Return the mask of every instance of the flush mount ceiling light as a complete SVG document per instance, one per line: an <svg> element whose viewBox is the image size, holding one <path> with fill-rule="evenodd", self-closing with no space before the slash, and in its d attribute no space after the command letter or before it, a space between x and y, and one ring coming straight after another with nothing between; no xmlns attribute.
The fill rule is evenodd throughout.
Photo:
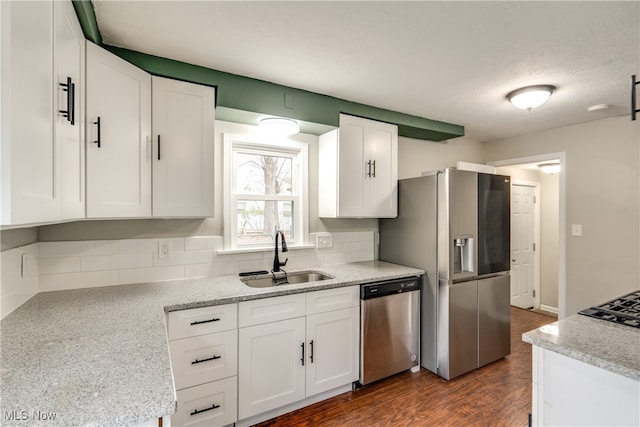
<svg viewBox="0 0 640 427"><path fill-rule="evenodd" d="M554 174L560 172L560 163L558 162L549 162L551 163L547 163L539 164L538 167L545 173L550 174Z"/></svg>
<svg viewBox="0 0 640 427"><path fill-rule="evenodd" d="M300 126L295 120L283 118L267 118L260 120L259 125L260 129L271 134L284 135L290 135L297 134L300 130Z"/></svg>
<svg viewBox="0 0 640 427"><path fill-rule="evenodd" d="M507 94L506 98L517 108L530 111L546 102L546 101L555 90L556 88L551 85L536 85L521 88L513 91Z"/></svg>

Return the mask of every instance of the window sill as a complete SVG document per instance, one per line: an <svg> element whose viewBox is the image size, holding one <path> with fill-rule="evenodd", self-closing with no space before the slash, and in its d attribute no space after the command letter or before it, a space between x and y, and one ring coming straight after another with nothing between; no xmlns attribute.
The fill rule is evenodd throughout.
<svg viewBox="0 0 640 427"><path fill-rule="evenodd" d="M274 247L270 247L268 248L243 248L225 249L217 250L215 255L223 255L238 254L247 253L270 252L274 252ZM288 251L306 249L314 249L316 245L310 244L304 245L296 245L294 246L288 245Z"/></svg>

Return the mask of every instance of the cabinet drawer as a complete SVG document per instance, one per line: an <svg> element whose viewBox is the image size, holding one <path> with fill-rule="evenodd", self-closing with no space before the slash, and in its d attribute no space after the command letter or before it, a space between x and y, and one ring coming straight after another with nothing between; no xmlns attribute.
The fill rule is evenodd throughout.
<svg viewBox="0 0 640 427"><path fill-rule="evenodd" d="M176 413L171 416L171 424L175 426L189 426L218 427L227 425L237 421L237 378L236 376L177 391L177 399L178 403Z"/></svg>
<svg viewBox="0 0 640 427"><path fill-rule="evenodd" d="M306 293L306 311L307 315L325 312L358 306L359 304L359 298L360 286L350 286Z"/></svg>
<svg viewBox="0 0 640 427"><path fill-rule="evenodd" d="M189 337L224 331L237 328L237 304L229 304L176 311L168 313L168 334L169 340L179 339Z"/></svg>
<svg viewBox="0 0 640 427"><path fill-rule="evenodd" d="M239 327L243 327L266 323L298 317L305 316L305 297L303 293L249 301L239 303L239 309L238 319Z"/></svg>
<svg viewBox="0 0 640 427"><path fill-rule="evenodd" d="M170 352L175 385L177 390L235 375L237 374L237 329L213 334L193 337L170 341Z"/></svg>

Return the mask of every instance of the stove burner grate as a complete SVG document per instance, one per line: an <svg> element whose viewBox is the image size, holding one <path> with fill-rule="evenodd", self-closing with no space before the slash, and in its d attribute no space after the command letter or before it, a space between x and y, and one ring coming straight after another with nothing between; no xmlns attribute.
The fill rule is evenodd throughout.
<svg viewBox="0 0 640 427"><path fill-rule="evenodd" d="M638 290L609 301L603 304L580 311L579 314L637 328L640 328L640 290Z"/></svg>

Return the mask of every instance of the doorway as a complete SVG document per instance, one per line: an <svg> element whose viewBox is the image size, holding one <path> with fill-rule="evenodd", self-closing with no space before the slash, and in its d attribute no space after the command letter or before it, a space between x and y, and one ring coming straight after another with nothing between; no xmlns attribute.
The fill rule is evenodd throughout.
<svg viewBox="0 0 640 427"><path fill-rule="evenodd" d="M512 176L512 305L519 307L539 309L563 317L565 288L565 235L559 231L564 229L564 199L565 177L562 171L564 164L564 152L491 163L500 174ZM537 165L559 160L562 172L549 175L543 172ZM516 201L521 204L524 198L529 201L523 205L513 206Z"/></svg>

